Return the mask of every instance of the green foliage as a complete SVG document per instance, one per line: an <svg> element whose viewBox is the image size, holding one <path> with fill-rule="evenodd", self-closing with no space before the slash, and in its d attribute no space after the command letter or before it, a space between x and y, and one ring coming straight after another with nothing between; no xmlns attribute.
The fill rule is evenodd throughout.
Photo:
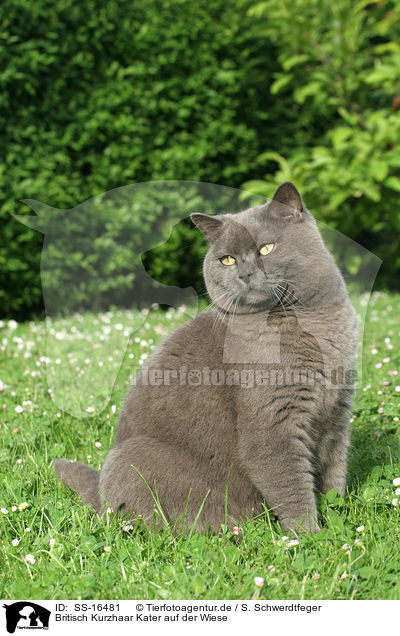
<svg viewBox="0 0 400 636"><path fill-rule="evenodd" d="M400 89L399 0L386 0L381 3L321 0L266 1L249 0L228 4L222 0L112 0L106 3L96 0L84 2L37 0L3 0L0 42L0 188L3 196L0 207L0 314L21 317L39 313L42 307L39 266L43 237L17 223L11 215L28 213L20 198L32 198L62 209L71 208L94 196L129 183L170 179L195 180L238 187L245 181L245 188L270 197L279 181L294 180L311 210L323 220L384 258L380 282L391 287L400 285L400 218L397 208L400 185ZM130 254L138 255L142 245L126 234L119 252L120 214L115 214L103 238L93 244L90 260L78 249L73 257L84 272L114 272L110 289L102 289L105 278L99 279L99 296L106 293L112 302L124 304L138 274L131 266ZM166 284L197 286L204 246L197 232L187 223L177 228L167 243L142 257L150 274ZM160 220L160 210L137 215L145 237L151 236ZM51 282L54 289L62 289L62 254L53 250L55 275ZM64 294L65 309L85 299L88 291L83 282L73 295ZM351 262L348 267L354 274L361 263ZM88 228L82 221L81 234Z"/></svg>
<svg viewBox="0 0 400 636"><path fill-rule="evenodd" d="M311 210L319 217L385 259L380 282L398 285L400 265L400 216L398 212L398 194L400 188L400 48L398 37L400 23L399 0L392 0L374 4L367 1L295 0L289 4L278 0L266 0L252 5L248 12L260 19L260 34L277 44L280 67L270 91L279 98L292 98L294 108L301 108L302 116L298 126L304 133L302 144L295 139L289 152L277 154L262 153L258 161L268 169L267 181L260 180L245 184L248 189L271 197L277 183L286 180L294 180Z"/></svg>
<svg viewBox="0 0 400 636"><path fill-rule="evenodd" d="M95 195L129 183L158 179L184 179L206 181L234 186L254 176L255 159L261 152L272 120L280 115L265 89L272 82L271 46L253 36L257 21L239 5L228 5L222 0L121 0L76 2L64 0L55 3L50 0L5 0L2 4L2 28L0 36L0 119L1 137L0 188L2 192L0 254L0 314L26 315L40 309L39 257L43 238L20 225L9 216L13 213L26 214L26 207L17 202L22 198L33 198L62 209L71 208ZM280 136L276 129L268 134L277 149Z"/></svg>
<svg viewBox="0 0 400 636"><path fill-rule="evenodd" d="M186 219L175 225L168 240L158 246L150 252L144 255L143 261L154 279L165 285L175 285L178 281L180 287L194 287L197 293L201 295L206 293L201 264L209 245L202 234L196 229L194 230L191 221Z"/></svg>
<svg viewBox="0 0 400 636"><path fill-rule="evenodd" d="M206 205L195 184L167 181L138 184L115 189L105 194L95 197L71 210L61 211L34 201L28 202L38 216L18 216L21 221L43 232L45 236L41 260L41 276L46 315L67 315L79 310L88 310L96 311L114 306L137 307L146 302L146 306L158 300L154 291L159 285L147 275L142 262L142 254L147 252L147 259L159 251L151 249L159 244L162 248L174 221L198 209L199 200ZM173 254L170 261L162 260L168 278L168 268L166 263L170 262L174 271L180 267ZM191 223L188 231L190 235L194 234ZM221 189L217 189L214 199L218 197ZM165 282L174 285L174 279Z"/></svg>

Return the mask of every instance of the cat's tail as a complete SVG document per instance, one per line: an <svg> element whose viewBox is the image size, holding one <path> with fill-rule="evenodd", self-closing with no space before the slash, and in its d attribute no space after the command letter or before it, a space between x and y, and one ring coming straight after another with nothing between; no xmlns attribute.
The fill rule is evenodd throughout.
<svg viewBox="0 0 400 636"><path fill-rule="evenodd" d="M84 464L62 458L54 461L53 464L56 474L62 483L77 493L85 504L91 504L98 513L102 513L103 503L100 497L99 488L100 472L89 466Z"/></svg>

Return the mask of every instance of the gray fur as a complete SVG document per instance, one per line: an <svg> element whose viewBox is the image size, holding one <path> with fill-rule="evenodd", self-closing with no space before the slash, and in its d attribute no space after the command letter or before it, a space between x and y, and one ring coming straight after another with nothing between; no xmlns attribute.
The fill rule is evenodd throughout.
<svg viewBox="0 0 400 636"><path fill-rule="evenodd" d="M170 335L157 352L152 355L130 389L122 409L114 446L107 456L100 474L81 464L59 460L54 464L59 478L99 512L105 504L151 523L155 504L148 485L158 497L167 519L192 525L203 503L196 525L197 529L218 528L228 515L230 525L262 511L263 500L277 515L284 531L319 531L315 493L337 488L341 496L345 495L349 412L352 394L351 384L328 386L329 378L339 369L350 375L354 366L357 337L354 314L342 276L324 245L313 219L292 183L281 184L270 203L240 212L212 217L196 214L191 217L211 243L204 264L204 275L208 291L217 308L202 313ZM195 386L196 373L190 375L191 385L182 381L182 370L221 370L226 373L279 373L289 369L302 370L317 378L312 384L280 383L255 384L252 388L230 383L202 382ZM148 384L149 371L156 374L170 369L170 380L156 386ZM264 257L259 254L261 244L275 243L274 251ZM223 266L219 259L227 254L237 258L233 266Z"/></svg>

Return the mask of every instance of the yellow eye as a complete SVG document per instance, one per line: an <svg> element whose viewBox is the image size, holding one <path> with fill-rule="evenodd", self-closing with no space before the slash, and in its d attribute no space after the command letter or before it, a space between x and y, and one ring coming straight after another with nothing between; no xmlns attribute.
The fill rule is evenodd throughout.
<svg viewBox="0 0 400 636"><path fill-rule="evenodd" d="M267 255L272 252L273 249L275 244L274 243L270 243L262 246L259 251L260 255L264 255L263 256Z"/></svg>
<svg viewBox="0 0 400 636"><path fill-rule="evenodd" d="M223 256L225 257L220 258L220 262L224 265L226 266L230 266L236 263L236 259L233 257L229 255Z"/></svg>

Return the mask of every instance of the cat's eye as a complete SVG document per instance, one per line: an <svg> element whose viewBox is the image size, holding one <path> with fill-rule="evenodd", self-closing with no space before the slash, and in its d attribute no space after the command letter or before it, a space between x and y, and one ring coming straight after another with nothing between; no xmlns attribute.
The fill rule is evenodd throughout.
<svg viewBox="0 0 400 636"><path fill-rule="evenodd" d="M275 244L273 243L267 243L269 244L264 244L259 250L259 254L265 256L272 252L272 251L274 248Z"/></svg>
<svg viewBox="0 0 400 636"><path fill-rule="evenodd" d="M220 262L224 265L226 266L230 266L236 263L236 259L233 257L229 255L223 256L225 257L220 258Z"/></svg>

